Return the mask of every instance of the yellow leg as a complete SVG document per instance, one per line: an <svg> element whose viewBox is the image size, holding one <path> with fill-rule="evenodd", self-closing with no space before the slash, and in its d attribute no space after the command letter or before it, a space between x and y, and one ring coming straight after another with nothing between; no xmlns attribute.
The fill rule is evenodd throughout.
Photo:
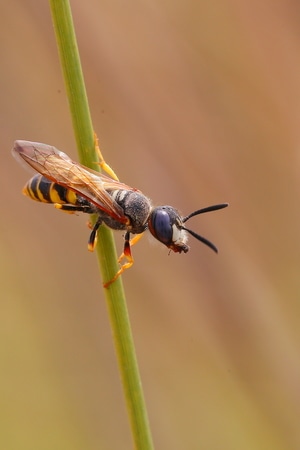
<svg viewBox="0 0 300 450"><path fill-rule="evenodd" d="M71 209L70 210L64 207L65 205L57 203L54 203L54 206L55 208L60 210L66 213L73 214L75 213L75 211Z"/></svg>
<svg viewBox="0 0 300 450"><path fill-rule="evenodd" d="M139 234L138 234L133 237L130 241L130 247L132 247L134 245L142 238L143 234L143 233ZM118 259L118 262L121 263L122 259L126 258L129 256L125 255L125 252L123 252Z"/></svg>
<svg viewBox="0 0 300 450"><path fill-rule="evenodd" d="M112 279L105 283L104 282L104 287L106 288L110 286L125 270L130 268L133 264L134 261L131 253L130 238L130 232L126 232L125 236L124 249L123 253L125 258L127 259L127 262L121 266L119 270Z"/></svg>
<svg viewBox="0 0 300 450"><path fill-rule="evenodd" d="M99 163L98 163L102 169L103 170L112 178L118 181L119 181L118 177L117 176L113 170L105 161L101 152L99 145L99 140L96 133L94 131L94 144L95 150L98 154L99 159Z"/></svg>
<svg viewBox="0 0 300 450"><path fill-rule="evenodd" d="M115 282L120 275L123 274L124 271L128 269L133 265L134 261L132 257L131 257L130 261L126 262L128 263L123 264L119 270L111 280L103 284L104 287L107 288L114 282Z"/></svg>
<svg viewBox="0 0 300 450"><path fill-rule="evenodd" d="M54 207L59 210L70 214L74 214L78 212L81 212L86 213L90 212L90 207L88 206L84 206L67 204L53 203Z"/></svg>
<svg viewBox="0 0 300 450"><path fill-rule="evenodd" d="M124 249L124 250L121 256L120 256L118 260L119 264L120 262L123 258L126 258L127 262L123 264L119 270L111 280L105 283L104 284L105 289L106 288L110 286L124 271L128 269L133 265L134 261L134 260L131 253L131 246L135 244L139 241L143 234L144 233L136 235L135 235L133 239L129 240L130 234L128 231L125 236Z"/></svg>

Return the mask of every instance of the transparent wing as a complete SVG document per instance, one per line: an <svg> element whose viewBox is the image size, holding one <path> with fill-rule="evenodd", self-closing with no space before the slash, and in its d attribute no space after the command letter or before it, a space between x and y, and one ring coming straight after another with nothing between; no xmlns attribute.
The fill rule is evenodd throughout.
<svg viewBox="0 0 300 450"><path fill-rule="evenodd" d="M99 173L72 161L67 155L54 147L46 144L19 140L14 142L13 152L16 156L20 157L34 169L50 180L55 182L75 192L84 197L91 202L98 208L102 210L112 217L124 223L128 220L124 215L122 209L105 189L118 189L133 190L124 184L114 180Z"/></svg>

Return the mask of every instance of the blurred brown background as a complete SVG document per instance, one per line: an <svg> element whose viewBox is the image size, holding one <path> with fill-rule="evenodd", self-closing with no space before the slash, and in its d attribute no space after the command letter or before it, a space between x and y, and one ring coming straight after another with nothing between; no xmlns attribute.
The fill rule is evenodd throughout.
<svg viewBox="0 0 300 450"><path fill-rule="evenodd" d="M78 1L71 1L93 120L104 154L123 182L139 188L157 204L173 204L185 214L209 204L229 201L229 209L193 218L188 226L212 240L221 250L218 256L191 237L188 255L168 255L168 250L146 237L134 248L135 266L123 276L156 450L300 449L300 366L299 351L300 317L300 216L299 212L300 114L300 14L298 1L157 1ZM21 195L21 188L30 175L11 156L10 150L15 139L33 140L55 145L77 160L75 145L48 4L37 0L18 0L1 3L0 53L0 115L2 218L0 225L1 298L0 447L6 450L47 449L131 449L132 444L95 255L87 253L87 217L74 217L54 211L53 207L32 202ZM117 234L118 249L122 248L122 234Z"/></svg>

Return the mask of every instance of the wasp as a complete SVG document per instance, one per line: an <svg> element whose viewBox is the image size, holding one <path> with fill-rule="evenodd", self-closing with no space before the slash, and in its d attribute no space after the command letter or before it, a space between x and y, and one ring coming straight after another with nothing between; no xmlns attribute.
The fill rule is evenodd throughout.
<svg viewBox="0 0 300 450"><path fill-rule="evenodd" d="M119 260L126 258L127 262L122 265L111 281L104 284L106 288L119 277L124 271L132 266L133 262L131 247L137 240L147 228L157 240L176 253L186 253L190 250L187 244L188 233L214 251L218 251L213 243L185 226L186 222L191 218L200 214L225 208L229 204L225 203L214 205L197 210L183 218L176 209L170 206L163 206L153 207L150 199L137 189L120 182L110 167L105 163L97 143L96 148L99 155L100 164L108 174L108 176L75 162L67 155L53 146L35 142L18 140L14 142L13 153L32 167L37 173L28 181L23 189L24 194L34 200L52 204L60 210L71 213L80 212L98 215L92 229L88 242L88 249L93 252L96 242L98 228L103 224L114 230L121 230L125 231L123 252ZM131 239L131 235L136 235Z"/></svg>

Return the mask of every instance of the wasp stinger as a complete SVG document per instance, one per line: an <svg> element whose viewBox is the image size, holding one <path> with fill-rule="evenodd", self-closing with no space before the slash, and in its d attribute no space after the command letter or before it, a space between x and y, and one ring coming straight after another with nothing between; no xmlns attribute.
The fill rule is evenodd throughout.
<svg viewBox="0 0 300 450"><path fill-rule="evenodd" d="M13 153L22 159L39 173L28 181L23 190L24 194L37 201L54 204L55 207L68 212L82 212L98 216L89 238L88 245L89 250L94 250L98 229L102 223L114 230L125 230L125 236L124 248L121 260L124 256L127 260L111 280L104 284L106 288L114 281L128 268L132 266L133 262L131 247L145 230L149 229L153 236L171 250L177 253L188 252L190 247L187 245L188 233L212 249L217 252L215 245L205 238L185 227L185 223L192 217L200 214L225 208L228 204L224 203L211 206L198 210L182 218L176 209L170 206L153 207L150 200L138 190L121 183L104 161L98 147L102 167L109 173L110 177L102 174L73 161L64 153L52 146L40 143L19 140L14 142ZM136 236L130 241L131 234Z"/></svg>

